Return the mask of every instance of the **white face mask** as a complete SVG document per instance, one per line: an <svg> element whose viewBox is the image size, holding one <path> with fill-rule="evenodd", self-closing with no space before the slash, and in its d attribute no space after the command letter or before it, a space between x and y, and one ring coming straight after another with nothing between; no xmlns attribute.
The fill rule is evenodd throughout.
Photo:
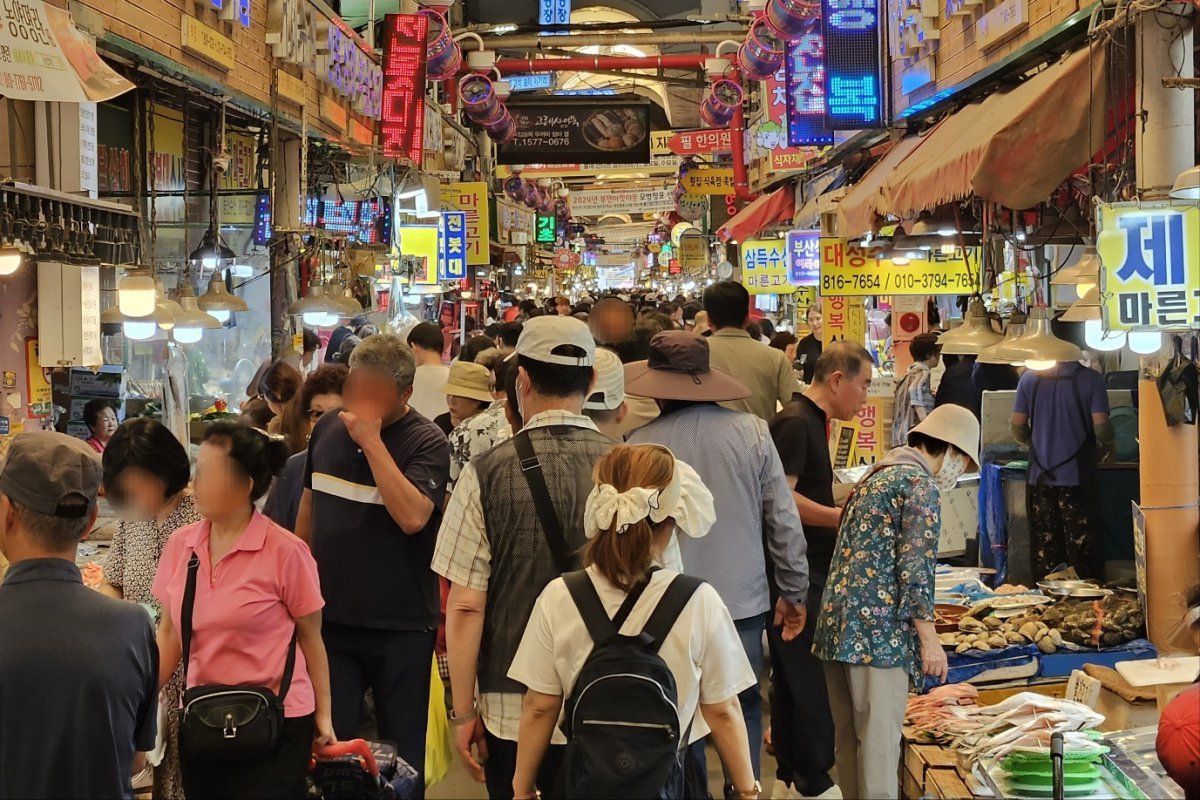
<svg viewBox="0 0 1200 800"><path fill-rule="evenodd" d="M956 487L958 479L966 470L966 458L956 450L950 447L945 454L941 468L934 477L935 484L943 491L947 491Z"/></svg>

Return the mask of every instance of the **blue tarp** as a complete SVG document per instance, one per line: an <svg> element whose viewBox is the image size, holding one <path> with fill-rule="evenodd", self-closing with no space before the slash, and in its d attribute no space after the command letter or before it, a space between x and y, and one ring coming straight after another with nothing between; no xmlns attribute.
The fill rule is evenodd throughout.
<svg viewBox="0 0 1200 800"><path fill-rule="evenodd" d="M996 569L993 586L998 586L1007 582L1007 537L1005 501L1003 483L1003 466L993 463L984 463L980 473L979 510L979 558L981 566Z"/></svg>

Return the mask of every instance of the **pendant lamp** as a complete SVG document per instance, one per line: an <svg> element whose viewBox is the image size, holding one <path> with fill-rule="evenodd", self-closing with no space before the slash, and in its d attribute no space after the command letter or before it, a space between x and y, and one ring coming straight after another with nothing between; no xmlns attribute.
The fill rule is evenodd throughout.
<svg viewBox="0 0 1200 800"><path fill-rule="evenodd" d="M1083 298L1093 288L1098 286L1101 263L1095 245L1087 245L1079 260L1073 265L1058 271L1051 279L1051 285L1075 285L1077 298Z"/></svg>
<svg viewBox="0 0 1200 800"><path fill-rule="evenodd" d="M155 311L156 297L156 285L154 280L146 270L134 269L129 271L117 282L118 296L118 307L124 316L134 318L143 318L151 315Z"/></svg>
<svg viewBox="0 0 1200 800"><path fill-rule="evenodd" d="M310 285L308 295L292 304L288 310L288 314L294 316L301 316L304 324L313 327L333 327L340 318L340 310L334 299L326 294L326 286L319 281L315 279Z"/></svg>
<svg viewBox="0 0 1200 800"><path fill-rule="evenodd" d="M981 300L973 300L970 305L964 323L960 327L950 330L940 336L938 341L941 351L946 354L961 355L977 355L985 348L1003 341L1004 336L992 330L991 321Z"/></svg>
<svg viewBox="0 0 1200 800"><path fill-rule="evenodd" d="M248 306L244 300L228 291L223 277L220 272L215 272L210 281L207 291L198 300L198 304L201 309L211 314L223 323L228 321L232 312L243 312L248 310Z"/></svg>
<svg viewBox="0 0 1200 800"><path fill-rule="evenodd" d="M176 323L176 317L182 313L182 308L176 301L169 299L166 295L163 281L156 281L156 306L159 316L157 321L159 328L165 331L173 329Z"/></svg>
<svg viewBox="0 0 1200 800"><path fill-rule="evenodd" d="M200 341L204 331L220 329L222 325L218 319L200 309L193 291L189 285L185 285L181 291L178 300L181 309L180 313L176 315L174 328L172 334L176 342L183 344L193 344Z"/></svg>
<svg viewBox="0 0 1200 800"><path fill-rule="evenodd" d="M1072 343L1055 336L1051 329L1049 311L1044 307L1036 307L1031 310L1024 337L1015 343L1016 347L1023 349L1025 353L1024 364L1030 370L1044 370L1064 362L1077 361L1083 356L1080 348Z"/></svg>
<svg viewBox="0 0 1200 800"><path fill-rule="evenodd" d="M230 248L220 241L214 229L210 227L203 235L201 242L189 255L189 260L207 269L218 269L223 261L233 261L237 256Z"/></svg>
<svg viewBox="0 0 1200 800"><path fill-rule="evenodd" d="M1170 192L1170 198L1185 200L1200 200L1200 163L1183 171L1177 177Z"/></svg>
<svg viewBox="0 0 1200 800"><path fill-rule="evenodd" d="M1026 315L1020 312L1014 312L1011 317L1003 341L983 349L980 353L977 362L985 364L1002 365L1012 365L1016 357L1016 353L1008 358L1008 350L1016 341L1024 335L1026 326Z"/></svg>

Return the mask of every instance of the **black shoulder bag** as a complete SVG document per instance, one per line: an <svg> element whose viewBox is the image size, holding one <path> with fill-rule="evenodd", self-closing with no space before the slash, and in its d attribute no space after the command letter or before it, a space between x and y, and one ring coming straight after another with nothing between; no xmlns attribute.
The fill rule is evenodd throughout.
<svg viewBox="0 0 1200 800"><path fill-rule="evenodd" d="M296 658L297 636L294 632L291 640L278 696L269 688L237 685L205 685L186 689L183 699L183 711L179 734L181 749L190 755L208 758L239 758L259 756L272 751L277 745L284 721L284 702L292 680ZM192 620L199 564L198 556L193 552L188 563L188 572L181 612L181 629L184 684L186 688L192 636Z"/></svg>
<svg viewBox="0 0 1200 800"><path fill-rule="evenodd" d="M545 479L540 462L534 450L528 433L523 431L512 438L519 459L522 472L530 490L546 542L556 567L562 575L577 569L577 560L570 554L562 524L555 510Z"/></svg>

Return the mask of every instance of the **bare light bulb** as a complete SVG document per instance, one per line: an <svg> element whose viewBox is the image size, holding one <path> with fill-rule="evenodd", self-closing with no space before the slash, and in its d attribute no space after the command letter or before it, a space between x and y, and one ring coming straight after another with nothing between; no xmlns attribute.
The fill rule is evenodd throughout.
<svg viewBox="0 0 1200 800"><path fill-rule="evenodd" d="M172 331L175 342L182 344L195 344L201 340L203 332L201 328L193 327L176 327Z"/></svg>
<svg viewBox="0 0 1200 800"><path fill-rule="evenodd" d="M20 267L21 263L22 255L21 251L15 247L5 247L0 249L0 276L6 276L14 274Z"/></svg>
<svg viewBox="0 0 1200 800"><path fill-rule="evenodd" d="M157 301L156 292L156 284L152 278L144 275L140 276L135 275L121 278L118 282L118 306L121 313L127 317L147 317L155 311Z"/></svg>
<svg viewBox="0 0 1200 800"><path fill-rule="evenodd" d="M215 309L207 312L219 321L223 325L229 322L231 318L231 311L226 309Z"/></svg>
<svg viewBox="0 0 1200 800"><path fill-rule="evenodd" d="M1077 298L1082 299L1092 290L1096 288L1096 284L1091 282L1075 283L1075 289Z"/></svg>
<svg viewBox="0 0 1200 800"><path fill-rule="evenodd" d="M151 320L128 320L123 323L123 332L126 338L133 340L146 340L152 338L155 334L157 330L157 326L155 322Z"/></svg>

